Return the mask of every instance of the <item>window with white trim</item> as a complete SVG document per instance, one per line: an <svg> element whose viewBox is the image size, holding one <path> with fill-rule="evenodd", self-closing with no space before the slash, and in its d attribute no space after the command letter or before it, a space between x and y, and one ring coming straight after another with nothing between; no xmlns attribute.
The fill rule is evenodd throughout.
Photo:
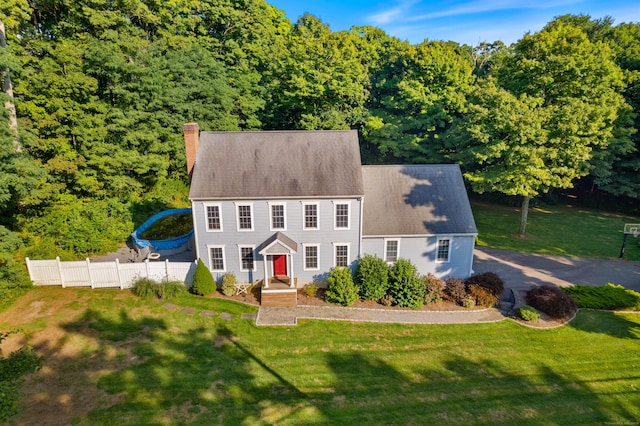
<svg viewBox="0 0 640 426"><path fill-rule="evenodd" d="M246 271L254 270L254 246L240 246L239 248L240 252L240 256L241 270Z"/></svg>
<svg viewBox="0 0 640 426"><path fill-rule="evenodd" d="M443 239L438 239L437 248L436 261L441 262L448 262L450 255L450 238L441 238Z"/></svg>
<svg viewBox="0 0 640 426"><path fill-rule="evenodd" d="M209 257L210 259L211 271L225 271L224 246L209 246Z"/></svg>
<svg viewBox="0 0 640 426"><path fill-rule="evenodd" d="M304 214L304 229L319 229L318 222L318 210L319 208L317 203L309 204L303 204Z"/></svg>
<svg viewBox="0 0 640 426"><path fill-rule="evenodd" d="M394 263L398 260L399 246L399 240L395 239L389 239L385 241L385 261L390 263Z"/></svg>
<svg viewBox="0 0 640 426"><path fill-rule="evenodd" d="M335 260L335 267L347 267L349 258L349 244L334 244Z"/></svg>
<svg viewBox="0 0 640 426"><path fill-rule="evenodd" d="M303 245L304 249L304 270L319 270L319 245L315 244L311 244L307 245Z"/></svg>
<svg viewBox="0 0 640 426"><path fill-rule="evenodd" d="M237 217L238 231L249 231L253 230L253 225L252 204L237 204Z"/></svg>
<svg viewBox="0 0 640 426"><path fill-rule="evenodd" d="M335 203L335 220L334 225L335 229L349 229L349 203Z"/></svg>
<svg viewBox="0 0 640 426"><path fill-rule="evenodd" d="M269 203L270 209L270 223L272 231L277 230L286 230L285 203Z"/></svg>
<svg viewBox="0 0 640 426"><path fill-rule="evenodd" d="M204 205L206 217L206 231L222 231L221 208L220 204L206 204Z"/></svg>

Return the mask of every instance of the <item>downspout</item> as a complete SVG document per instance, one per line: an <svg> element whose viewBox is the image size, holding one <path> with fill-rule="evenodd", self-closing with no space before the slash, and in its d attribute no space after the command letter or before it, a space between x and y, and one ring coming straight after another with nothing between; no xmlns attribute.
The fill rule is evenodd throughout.
<svg viewBox="0 0 640 426"><path fill-rule="evenodd" d="M359 237L358 258L362 258L363 233L363 221L364 197L360 197L359 199L360 207L359 230Z"/></svg>

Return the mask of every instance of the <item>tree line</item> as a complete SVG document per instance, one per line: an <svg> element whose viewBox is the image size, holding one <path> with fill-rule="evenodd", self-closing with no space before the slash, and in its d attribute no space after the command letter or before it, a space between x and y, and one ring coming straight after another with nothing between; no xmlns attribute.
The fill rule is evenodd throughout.
<svg viewBox="0 0 640 426"><path fill-rule="evenodd" d="M155 210L186 202L187 184L181 128L184 122L195 121L205 130L358 129L364 163L459 163L475 192L492 191L523 198L521 234L525 232L528 200L553 188L568 188L580 178L613 195L638 197L640 78L640 24L570 15L557 17L538 32L526 34L510 47L499 41L472 46L428 40L412 45L371 26L336 32L308 13L292 24L281 11L262 0L4 0L0 16L6 32L6 48L0 49L0 72L11 79L13 94L3 89L0 130L0 282L18 281L15 259L22 256L71 258L103 252L126 238L134 226ZM11 105L15 106L18 128L11 126Z"/></svg>

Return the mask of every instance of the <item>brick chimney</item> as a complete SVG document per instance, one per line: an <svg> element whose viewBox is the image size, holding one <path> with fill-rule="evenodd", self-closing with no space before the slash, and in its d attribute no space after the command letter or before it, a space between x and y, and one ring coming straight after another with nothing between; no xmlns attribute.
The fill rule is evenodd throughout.
<svg viewBox="0 0 640 426"><path fill-rule="evenodd" d="M183 125L183 131L185 144L186 158L186 163L189 179L191 179L196 159L196 156L198 148L199 136L199 127L197 123L187 123Z"/></svg>

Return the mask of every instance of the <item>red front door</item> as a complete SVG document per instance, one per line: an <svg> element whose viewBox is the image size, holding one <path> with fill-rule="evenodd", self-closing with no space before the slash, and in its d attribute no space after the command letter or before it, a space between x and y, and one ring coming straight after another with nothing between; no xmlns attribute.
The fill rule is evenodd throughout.
<svg viewBox="0 0 640 426"><path fill-rule="evenodd" d="M287 268L286 255L274 255L273 258L273 265L274 275L277 276L286 276L287 274Z"/></svg>

